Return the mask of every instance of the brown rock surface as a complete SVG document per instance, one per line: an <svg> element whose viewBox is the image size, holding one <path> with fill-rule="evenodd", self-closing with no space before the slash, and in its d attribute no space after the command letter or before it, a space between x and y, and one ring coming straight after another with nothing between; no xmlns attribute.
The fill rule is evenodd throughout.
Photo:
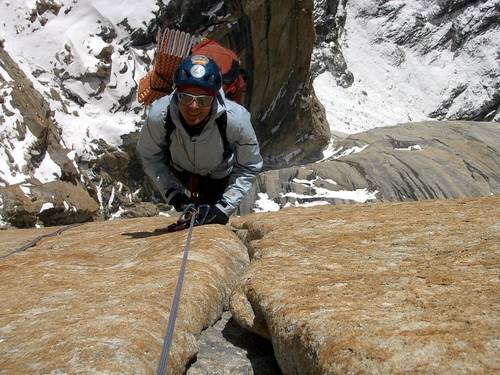
<svg viewBox="0 0 500 375"><path fill-rule="evenodd" d="M5 257L9 254L14 252L17 249L28 243L37 237L47 235L56 231L61 227L50 227L48 228L32 229L28 229L6 230L0 231L0 258Z"/></svg>
<svg viewBox="0 0 500 375"><path fill-rule="evenodd" d="M248 229L247 237L253 259L231 301L232 316L242 325L272 340L277 360L284 374L351 374L423 373L446 374L474 373L489 374L500 373L500 195L483 198L402 203L390 203L286 209L276 213L252 215L233 223L239 227Z"/></svg>
<svg viewBox="0 0 500 375"><path fill-rule="evenodd" d="M171 221L163 218L147 218L85 224L69 230L56 237L44 238L36 247L0 260L0 374L63 373L152 374L158 365L167 320L187 231L168 234L154 229L163 227ZM246 249L235 235L221 225L195 228L171 354L173 361L169 374L180 374L197 350L196 336L219 317L237 278L248 261ZM25 242L30 234L37 235L38 231L10 230L0 232L1 251L6 252Z"/></svg>
<svg viewBox="0 0 500 375"><path fill-rule="evenodd" d="M21 189L20 185L12 185L5 187L0 187L0 197L3 203L0 207L0 215L11 224L17 227L33 227L37 221L42 222L45 226L69 224L83 222L92 220L96 215L99 206L82 186L62 181L53 181L43 184L34 185L22 184L28 189L26 193ZM44 208L45 203L51 207Z"/></svg>

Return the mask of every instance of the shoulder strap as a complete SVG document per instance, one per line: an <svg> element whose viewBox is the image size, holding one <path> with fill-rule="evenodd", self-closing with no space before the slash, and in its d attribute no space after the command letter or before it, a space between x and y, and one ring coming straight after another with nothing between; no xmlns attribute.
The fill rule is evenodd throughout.
<svg viewBox="0 0 500 375"><path fill-rule="evenodd" d="M167 165L170 165L171 159L170 144L171 146L171 136L173 132L175 129L175 125L171 117L170 111L170 107L167 107L167 113L164 120L165 127L166 131L165 140L166 144L165 159Z"/></svg>
<svg viewBox="0 0 500 375"><path fill-rule="evenodd" d="M215 120L223 143L223 160L225 160L231 156L233 152L230 146L227 136L227 113L223 112L221 116L220 116Z"/></svg>

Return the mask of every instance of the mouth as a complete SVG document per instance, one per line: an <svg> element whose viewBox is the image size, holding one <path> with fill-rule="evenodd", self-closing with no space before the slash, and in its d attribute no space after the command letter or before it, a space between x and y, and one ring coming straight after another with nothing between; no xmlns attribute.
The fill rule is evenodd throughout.
<svg viewBox="0 0 500 375"><path fill-rule="evenodd" d="M188 112L187 117L190 119L194 120L200 118L202 116L201 113L193 114L189 113Z"/></svg>

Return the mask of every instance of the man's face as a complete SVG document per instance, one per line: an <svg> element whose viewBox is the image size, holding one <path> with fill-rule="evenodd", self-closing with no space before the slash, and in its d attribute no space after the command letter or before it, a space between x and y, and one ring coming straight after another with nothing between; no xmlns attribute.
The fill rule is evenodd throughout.
<svg viewBox="0 0 500 375"><path fill-rule="evenodd" d="M194 87L187 87L178 92L178 106L181 114L188 126L195 126L204 121L211 111L212 104L214 99L207 91L202 88Z"/></svg>

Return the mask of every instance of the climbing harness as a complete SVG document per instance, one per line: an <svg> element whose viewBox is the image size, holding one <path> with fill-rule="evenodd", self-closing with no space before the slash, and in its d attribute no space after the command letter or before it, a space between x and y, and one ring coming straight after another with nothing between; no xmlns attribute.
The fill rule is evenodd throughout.
<svg viewBox="0 0 500 375"><path fill-rule="evenodd" d="M165 336L159 364L156 375L164 375L168 365L170 348L173 336L182 287L188 256L192 233L194 227L203 223L208 213L209 205L201 205L197 207L193 204L189 204L184 210L178 222L169 226L169 232L181 230L188 227L189 229L185 245L173 301L171 307Z"/></svg>
<svg viewBox="0 0 500 375"><path fill-rule="evenodd" d="M7 254L6 255L0 256L0 259L5 258L13 254L21 252L26 250L34 246L42 239L48 237L52 237L58 235L63 232L78 226L82 225L84 223L75 223L77 224L72 224L64 226L55 231L48 234L41 235L35 238L31 241L22 246Z"/></svg>

